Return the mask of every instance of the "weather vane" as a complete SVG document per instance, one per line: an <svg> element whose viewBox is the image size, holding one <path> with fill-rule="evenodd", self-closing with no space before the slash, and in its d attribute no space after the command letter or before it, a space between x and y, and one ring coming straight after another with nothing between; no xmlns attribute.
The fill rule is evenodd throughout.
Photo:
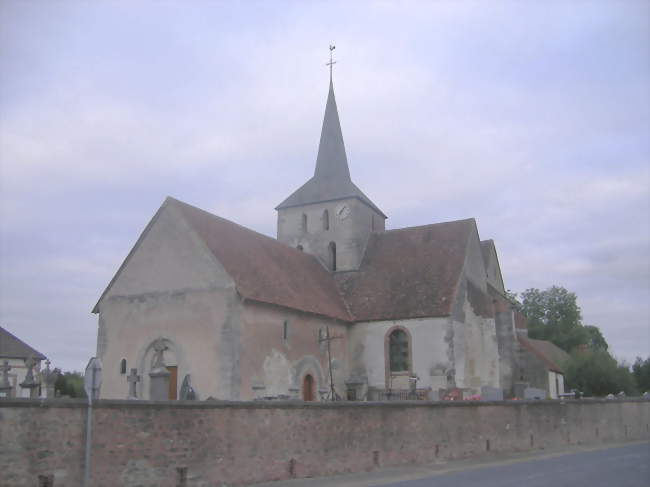
<svg viewBox="0 0 650 487"><path fill-rule="evenodd" d="M330 72L330 82L332 79L332 74L333 64L336 64L336 61L333 61L332 57L333 55L333 53L332 53L335 48L335 45L329 45L330 56L330 60L329 63L326 63L327 66L329 66Z"/></svg>

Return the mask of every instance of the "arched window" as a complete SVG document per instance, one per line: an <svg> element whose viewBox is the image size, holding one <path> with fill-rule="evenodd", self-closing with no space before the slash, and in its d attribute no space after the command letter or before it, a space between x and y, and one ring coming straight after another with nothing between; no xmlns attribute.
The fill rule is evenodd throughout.
<svg viewBox="0 0 650 487"><path fill-rule="evenodd" d="M389 335L389 354L390 372L409 372L409 339L407 333L401 329L396 329Z"/></svg>
<svg viewBox="0 0 650 487"><path fill-rule="evenodd" d="M336 271L337 267L336 245L335 242L330 242L329 245L329 260L330 268L332 271Z"/></svg>
<svg viewBox="0 0 650 487"><path fill-rule="evenodd" d="M127 363L126 359L122 359L120 363L120 374L126 374L127 368Z"/></svg>
<svg viewBox="0 0 650 487"><path fill-rule="evenodd" d="M303 213L301 219L301 230L303 233L307 233L307 215Z"/></svg>
<svg viewBox="0 0 650 487"><path fill-rule="evenodd" d="M303 379L303 390L302 392L304 401L314 401L315 396L314 391L314 380L312 374L306 374Z"/></svg>
<svg viewBox="0 0 650 487"><path fill-rule="evenodd" d="M323 230L329 230L330 225L329 218L329 213L327 209L323 212L322 220L323 226Z"/></svg>

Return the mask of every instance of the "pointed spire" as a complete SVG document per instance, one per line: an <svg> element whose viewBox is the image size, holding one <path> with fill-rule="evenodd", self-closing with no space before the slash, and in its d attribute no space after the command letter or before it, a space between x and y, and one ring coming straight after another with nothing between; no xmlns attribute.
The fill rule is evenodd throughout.
<svg viewBox="0 0 650 487"><path fill-rule="evenodd" d="M341 128L338 113L334 92L332 80L330 79L329 91L327 101L321 134L316 166L314 175L315 179L328 179L340 182L350 181L350 175Z"/></svg>
<svg viewBox="0 0 650 487"><path fill-rule="evenodd" d="M385 217L384 213L352 182L350 175L335 97L332 79L332 65L336 63L331 58L331 53L335 46L330 46L330 63L326 64L330 67L330 78L329 89L320 140L314 176L276 207L276 211L280 209L348 198L356 198L362 201L381 215Z"/></svg>

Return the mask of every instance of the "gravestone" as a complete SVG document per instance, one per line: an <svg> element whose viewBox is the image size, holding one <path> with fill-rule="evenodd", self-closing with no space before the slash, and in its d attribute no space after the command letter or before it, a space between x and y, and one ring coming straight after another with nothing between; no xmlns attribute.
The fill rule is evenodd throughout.
<svg viewBox="0 0 650 487"><path fill-rule="evenodd" d="M169 400L169 379L170 373L167 369L164 362L164 351L168 349L162 338L159 338L155 341L153 346L155 353L151 372L149 373L150 379L150 400Z"/></svg>
<svg viewBox="0 0 650 487"><path fill-rule="evenodd" d="M13 393L13 388L9 380L8 373L12 368L7 360L4 360L3 366L0 366L0 370L2 373L2 377L0 381L0 397L12 397Z"/></svg>
<svg viewBox="0 0 650 487"><path fill-rule="evenodd" d="M30 356L25 362L27 369L25 380L19 384L21 388L29 390L29 398L36 398L38 395L38 388L40 383L35 380L34 375L33 369L36 364L36 362L33 357Z"/></svg>
<svg viewBox="0 0 650 487"><path fill-rule="evenodd" d="M525 382L515 382L513 387L514 391L514 397L521 399L525 398L524 397L524 393L525 389L529 387L529 383Z"/></svg>
<svg viewBox="0 0 650 487"><path fill-rule="evenodd" d="M57 369L51 370L50 368L51 362L48 360L46 360L46 369L40 373L43 378L46 385L46 398L50 399L55 397L55 385L56 381L59 376Z"/></svg>
<svg viewBox="0 0 650 487"><path fill-rule="evenodd" d="M190 374L186 374L181 387L180 394L180 400L196 400L197 396L195 391L191 385L191 381Z"/></svg>
<svg viewBox="0 0 650 487"><path fill-rule="evenodd" d="M486 401L502 401L504 398L503 389L486 386L482 386L481 389L481 400Z"/></svg>
<svg viewBox="0 0 650 487"><path fill-rule="evenodd" d="M427 396L428 400L433 401L440 401L440 390L436 390L432 389L428 391Z"/></svg>
<svg viewBox="0 0 650 487"><path fill-rule="evenodd" d="M128 386L129 384L129 389L127 399L137 399L137 383L140 382L140 377L137 373L137 368L130 368L130 374L127 378Z"/></svg>
<svg viewBox="0 0 650 487"><path fill-rule="evenodd" d="M524 397L522 397L526 400L539 399L545 399L547 395L547 393L544 389L540 389L528 387L528 388L524 389Z"/></svg>
<svg viewBox="0 0 650 487"><path fill-rule="evenodd" d="M463 390L459 388L448 388L450 389L442 390L441 393L443 400L450 401L458 401L463 399Z"/></svg>

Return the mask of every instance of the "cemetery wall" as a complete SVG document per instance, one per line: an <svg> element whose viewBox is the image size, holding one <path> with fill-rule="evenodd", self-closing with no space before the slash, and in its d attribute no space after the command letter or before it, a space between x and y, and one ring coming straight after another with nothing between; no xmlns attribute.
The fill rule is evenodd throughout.
<svg viewBox="0 0 650 487"><path fill-rule="evenodd" d="M91 485L95 487L138 486L176 487L241 485L245 483L348 472L366 471L390 465L417 464L509 452L556 448L574 444L594 444L649 439L650 400L618 400L473 402L305 403L248 402L244 403L200 402L98 401L93 408L92 475ZM82 485L87 405L82 401L3 399L0 404L0 485L7 487L41 485L38 481L51 476L54 487Z"/></svg>

